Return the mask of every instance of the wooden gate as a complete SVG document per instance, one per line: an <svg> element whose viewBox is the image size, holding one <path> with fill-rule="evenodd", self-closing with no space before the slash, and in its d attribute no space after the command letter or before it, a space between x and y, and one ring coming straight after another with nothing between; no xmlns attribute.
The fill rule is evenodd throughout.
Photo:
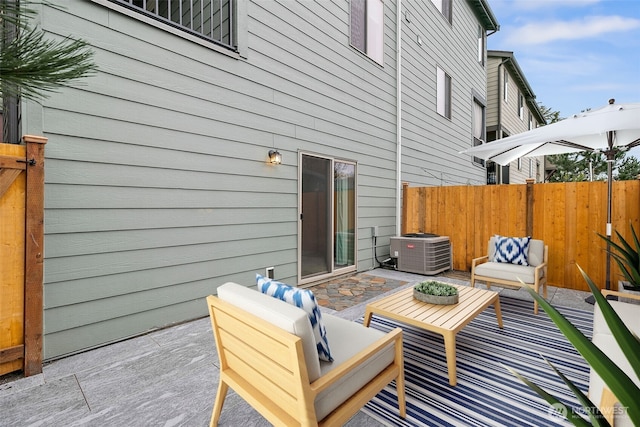
<svg viewBox="0 0 640 427"><path fill-rule="evenodd" d="M24 136L24 145L0 144L0 375L23 369L25 377L42 372L43 287L44 229L44 148L47 138L34 136Z"/></svg>

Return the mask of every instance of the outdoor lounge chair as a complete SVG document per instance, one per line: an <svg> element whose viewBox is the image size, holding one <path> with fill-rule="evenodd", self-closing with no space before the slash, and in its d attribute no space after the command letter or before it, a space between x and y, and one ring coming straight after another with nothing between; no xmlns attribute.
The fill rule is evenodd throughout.
<svg viewBox="0 0 640 427"><path fill-rule="evenodd" d="M218 296L208 296L207 300L220 363L220 379L210 426L217 426L229 386L272 424L292 426L342 425L389 383L395 379L398 396L399 413L402 418L406 416L404 386L402 331L398 328L386 333L324 313L322 316L331 350L333 362L320 361L308 314L300 308L252 289L233 283L228 283L218 287Z"/></svg>
<svg viewBox="0 0 640 427"><path fill-rule="evenodd" d="M484 281L489 289L492 283L502 286L520 288L525 284L533 287L537 294L541 286L543 290L543 297L547 299L547 290L546 286L547 278L548 247L542 240L530 239L526 256L527 265L520 265L516 263L508 262L500 262L496 260L496 241L501 236L494 236L490 238L488 245L488 255L481 257L472 260L471 277L471 286L474 287L477 280ZM538 314L538 303L534 300L534 314Z"/></svg>

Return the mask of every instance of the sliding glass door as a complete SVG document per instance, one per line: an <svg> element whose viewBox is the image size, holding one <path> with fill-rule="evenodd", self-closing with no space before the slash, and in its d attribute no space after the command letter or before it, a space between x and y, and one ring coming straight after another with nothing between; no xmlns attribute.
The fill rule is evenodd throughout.
<svg viewBox="0 0 640 427"><path fill-rule="evenodd" d="M300 277L301 281L333 274L344 269L355 269L356 235L356 164L352 162L342 161L320 156L301 154L300 201Z"/></svg>

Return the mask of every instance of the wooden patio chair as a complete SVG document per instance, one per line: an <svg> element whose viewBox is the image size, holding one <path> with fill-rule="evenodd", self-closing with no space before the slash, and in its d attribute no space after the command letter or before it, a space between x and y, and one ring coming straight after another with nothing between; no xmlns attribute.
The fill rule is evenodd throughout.
<svg viewBox="0 0 640 427"><path fill-rule="evenodd" d="M218 288L218 296L208 296L207 301L220 363L220 379L210 425L217 426L227 392L230 387L270 422L277 426L341 426L389 383L395 379L398 398L399 414L403 419L406 415L404 386L402 332L399 328L387 333L323 313L323 318L334 362L319 361L309 316L304 310L272 297L234 283L228 283Z"/></svg>
<svg viewBox="0 0 640 427"><path fill-rule="evenodd" d="M484 281L489 290L492 283L511 288L520 288L524 285L520 280L525 284L533 287L537 294L542 287L543 293L543 297L547 299L547 277L548 247L542 240L530 239L527 257L528 266L515 264L506 262L495 262L496 246L496 239L500 236L494 236L489 239L487 255L472 260L471 277L471 286L474 287L477 280ZM538 303L534 300L534 314L538 314Z"/></svg>

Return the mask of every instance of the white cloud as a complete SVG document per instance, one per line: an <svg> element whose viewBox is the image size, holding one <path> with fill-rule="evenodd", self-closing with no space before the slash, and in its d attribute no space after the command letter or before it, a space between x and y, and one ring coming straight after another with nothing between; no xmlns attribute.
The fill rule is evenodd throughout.
<svg viewBox="0 0 640 427"><path fill-rule="evenodd" d="M509 39L524 44L543 44L561 40L576 40L597 37L607 33L626 31L638 28L640 28L640 20L618 16L591 16L570 21L541 21L534 23L525 25L519 28L513 28L507 29Z"/></svg>

